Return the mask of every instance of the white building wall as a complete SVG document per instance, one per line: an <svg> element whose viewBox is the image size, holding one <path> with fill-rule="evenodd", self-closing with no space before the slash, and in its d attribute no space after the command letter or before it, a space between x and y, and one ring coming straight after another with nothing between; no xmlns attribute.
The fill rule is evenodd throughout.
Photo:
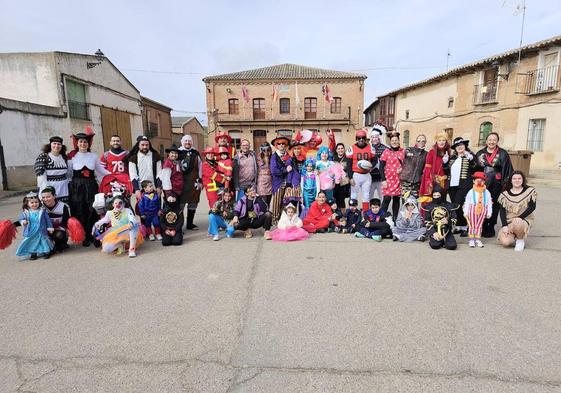
<svg viewBox="0 0 561 393"><path fill-rule="evenodd" d="M0 97L26 102L34 103L49 106L60 106L57 74L54 59L54 54L52 53L16 53L0 54Z"/></svg>

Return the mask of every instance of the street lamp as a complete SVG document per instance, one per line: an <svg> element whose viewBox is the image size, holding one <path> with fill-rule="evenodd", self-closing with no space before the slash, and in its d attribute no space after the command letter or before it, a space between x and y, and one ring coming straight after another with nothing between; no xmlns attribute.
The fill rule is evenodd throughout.
<svg viewBox="0 0 561 393"><path fill-rule="evenodd" d="M98 62L87 62L87 69L90 69L95 67L100 64L105 59L105 55L103 53L99 48L94 54L97 61Z"/></svg>

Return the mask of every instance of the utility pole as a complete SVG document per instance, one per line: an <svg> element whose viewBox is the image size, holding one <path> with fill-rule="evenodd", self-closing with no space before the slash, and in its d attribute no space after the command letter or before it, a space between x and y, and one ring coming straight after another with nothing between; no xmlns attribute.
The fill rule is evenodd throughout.
<svg viewBox="0 0 561 393"><path fill-rule="evenodd" d="M522 20L521 29L519 46L518 57L518 66L520 66L521 58L521 53L523 38L524 27L525 21L525 10L526 12L525 0L523 0L522 3ZM519 6L517 6L517 7L519 11Z"/></svg>
<svg viewBox="0 0 561 393"><path fill-rule="evenodd" d="M449 49L447 49L446 66L446 72L448 71L449 67L449 61L451 54Z"/></svg>

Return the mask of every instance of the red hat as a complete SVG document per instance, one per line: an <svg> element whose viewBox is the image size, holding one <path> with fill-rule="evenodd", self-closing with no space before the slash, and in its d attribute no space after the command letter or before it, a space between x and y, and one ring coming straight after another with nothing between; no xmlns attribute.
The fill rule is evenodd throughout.
<svg viewBox="0 0 561 393"><path fill-rule="evenodd" d="M230 153L228 148L224 146L218 146L216 150L216 154L221 154L225 153L229 155Z"/></svg>
<svg viewBox="0 0 561 393"><path fill-rule="evenodd" d="M229 135L227 131L220 131L222 132L217 132L215 136L215 141L217 144L219 139L224 137L227 138L228 142L228 143L232 143L233 140L232 139Z"/></svg>
<svg viewBox="0 0 561 393"><path fill-rule="evenodd" d="M355 136L356 139L363 138L367 138L367 131L363 129L359 129L361 130L356 131Z"/></svg>
<svg viewBox="0 0 561 393"><path fill-rule="evenodd" d="M480 171L473 173L473 179L481 179L486 181L487 179L487 178L484 172Z"/></svg>
<svg viewBox="0 0 561 393"><path fill-rule="evenodd" d="M205 147L205 148L203 152L203 154L215 154L215 149L213 147L209 146Z"/></svg>
<svg viewBox="0 0 561 393"><path fill-rule="evenodd" d="M316 141L316 146L318 146L322 144L322 137L318 134L320 133L315 133L315 135L311 138Z"/></svg>

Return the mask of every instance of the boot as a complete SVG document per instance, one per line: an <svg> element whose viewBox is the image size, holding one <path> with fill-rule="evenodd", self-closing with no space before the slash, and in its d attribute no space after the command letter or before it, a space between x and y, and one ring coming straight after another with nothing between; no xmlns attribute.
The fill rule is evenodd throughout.
<svg viewBox="0 0 561 393"><path fill-rule="evenodd" d="M197 211L188 209L187 212L187 220L186 229L191 230L197 230L199 229L198 226L194 225L193 222L195 214L195 212Z"/></svg>

